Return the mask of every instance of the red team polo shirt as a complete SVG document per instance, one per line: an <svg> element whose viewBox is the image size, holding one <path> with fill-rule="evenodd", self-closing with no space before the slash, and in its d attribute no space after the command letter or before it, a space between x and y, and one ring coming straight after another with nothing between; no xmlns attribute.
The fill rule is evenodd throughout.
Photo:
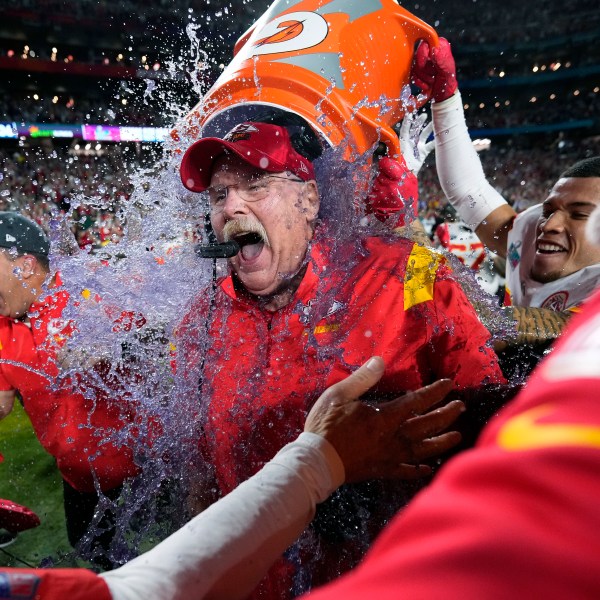
<svg viewBox="0 0 600 600"><path fill-rule="evenodd" d="M204 292L188 314L179 331L183 359L192 377L199 377L196 369L204 358L203 372L205 399L209 401L208 411L210 452L223 494L228 492L250 476L303 430L305 416L323 390L347 376L374 354L384 357L386 371L373 396L391 398L445 377L453 379L458 388L476 387L486 383L505 382L488 342L490 337L440 254L406 240L369 238L362 244L360 256L344 273L330 267L327 249L318 243L313 245L307 271L291 303L276 312L261 310L256 303L237 294L231 276L221 281L210 321L210 344L206 353L195 332L205 332L207 301Z"/></svg>
<svg viewBox="0 0 600 600"><path fill-rule="evenodd" d="M32 305L29 312L30 320L29 324L0 316L0 390L18 390L23 398L23 404L41 444L55 458L62 477L75 489L82 492L93 492L95 477L104 491L118 486L127 478L138 473L130 448L118 447L106 442L106 437L132 419L126 402L99 395L93 400L86 399L74 389L73 383L54 389L58 369L55 362L56 353L70 332L71 325L60 318L69 299L66 291L57 291Z"/></svg>

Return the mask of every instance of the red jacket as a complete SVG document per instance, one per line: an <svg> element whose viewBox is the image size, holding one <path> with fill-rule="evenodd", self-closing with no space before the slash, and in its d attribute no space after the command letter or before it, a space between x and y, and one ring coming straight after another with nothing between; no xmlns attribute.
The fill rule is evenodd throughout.
<svg viewBox="0 0 600 600"><path fill-rule="evenodd" d="M317 241L312 246L307 271L291 303L276 312L264 311L253 301L237 294L231 276L220 282L208 326L206 293L202 295L188 314L180 330L181 339L180 368L197 380L202 375L203 402L206 406L205 451L214 468L220 492L226 493L250 476L302 431L306 414L323 390L342 379L375 354L383 357L388 368L374 394L377 398L392 398L443 377L452 378L460 389L504 381L494 353L488 346L488 334L440 254L406 240L373 238L336 250L336 265L329 257L332 251ZM210 332L210 342L205 344L207 326Z"/></svg>
<svg viewBox="0 0 600 600"><path fill-rule="evenodd" d="M191 308L180 330L182 357L192 377L200 375L195 370L204 358L204 398L208 403L210 450L223 494L250 476L302 431L306 413L324 390L345 377L373 355L383 356L387 370L374 395L379 398L396 396L444 377L453 379L459 389L483 384L504 382L494 352L488 347L489 336L440 254L406 240L368 238L353 266L346 263L347 271L331 270L325 248L318 243L313 244L308 269L291 303L276 312L263 311L253 301L237 295L231 276L221 281L210 320L210 346L205 355L201 337L205 330L206 294Z"/></svg>
<svg viewBox="0 0 600 600"><path fill-rule="evenodd" d="M63 382L59 387L57 377L59 371L55 362L57 351L70 333L71 325L60 318L68 300L68 293L59 290L31 306L29 325L4 317L0 318L0 390L17 389L22 396L25 409L41 444L57 460L57 465L64 479L78 491L93 492L95 477L103 490L113 489L138 472L130 449L124 445L117 446L107 442L107 438L133 420L130 407L124 399L114 400L98 393L93 399L88 399L76 391L74 382Z"/></svg>
<svg viewBox="0 0 600 600"><path fill-rule="evenodd" d="M311 600L349 600L371 598L390 600L399 598L464 600L528 598L594 600L600 596L600 513L597 506L600 495L600 403L596 391L600 377L600 293L596 294L574 318L553 352L532 375L525 390L486 427L476 448L455 458L380 537L360 568L340 581L310 595Z"/></svg>

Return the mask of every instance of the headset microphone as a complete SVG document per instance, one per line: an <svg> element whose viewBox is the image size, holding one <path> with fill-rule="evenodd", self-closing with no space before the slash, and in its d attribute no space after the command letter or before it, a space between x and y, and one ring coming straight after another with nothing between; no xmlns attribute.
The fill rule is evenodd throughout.
<svg viewBox="0 0 600 600"><path fill-rule="evenodd" d="M195 250L197 255L203 258L210 258L214 259L219 258L231 258L240 252L240 245L234 240L229 240L231 241L221 243L201 245L198 245Z"/></svg>

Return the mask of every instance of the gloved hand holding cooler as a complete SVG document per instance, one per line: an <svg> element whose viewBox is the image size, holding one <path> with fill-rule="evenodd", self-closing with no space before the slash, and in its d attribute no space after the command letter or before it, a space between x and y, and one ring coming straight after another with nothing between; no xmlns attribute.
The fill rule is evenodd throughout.
<svg viewBox="0 0 600 600"><path fill-rule="evenodd" d="M442 102L454 95L458 88L455 61L451 52L450 43L444 38L439 38L439 45L431 48L427 41L421 41L415 54L411 73L413 82L422 89L424 93L430 96L434 102Z"/></svg>
<svg viewBox="0 0 600 600"><path fill-rule="evenodd" d="M458 88L455 61L451 51L450 43L444 38L439 38L438 46L433 47L426 41L421 41L415 53L411 73L411 80L432 98L431 111L435 136L436 166L439 181L448 201L457 211L461 219L481 237L482 230L477 231L480 226L496 209L507 207L507 202L487 181L481 163L473 146L466 123L461 96ZM491 242L490 247L495 248Z"/></svg>
<svg viewBox="0 0 600 600"><path fill-rule="evenodd" d="M393 228L405 226L410 223L417 217L418 209L418 184L416 176L410 171L402 157L397 160L387 157L382 157L378 164L379 172L374 181L370 192L366 200L366 214L374 214L381 222L387 222Z"/></svg>

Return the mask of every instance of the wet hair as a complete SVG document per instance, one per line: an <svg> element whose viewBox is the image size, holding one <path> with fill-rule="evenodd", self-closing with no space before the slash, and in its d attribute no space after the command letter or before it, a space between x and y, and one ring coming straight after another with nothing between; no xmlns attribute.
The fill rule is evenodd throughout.
<svg viewBox="0 0 600 600"><path fill-rule="evenodd" d="M579 161L567 169L561 174L560 178L577 178L600 177L600 157L592 157Z"/></svg>
<svg viewBox="0 0 600 600"><path fill-rule="evenodd" d="M323 151L323 142L319 139L318 135L305 119L295 114L276 109L272 109L261 113L250 119L251 121L271 124L281 126L286 128L290 136L290 142L295 151L312 162L316 159L320 157Z"/></svg>

